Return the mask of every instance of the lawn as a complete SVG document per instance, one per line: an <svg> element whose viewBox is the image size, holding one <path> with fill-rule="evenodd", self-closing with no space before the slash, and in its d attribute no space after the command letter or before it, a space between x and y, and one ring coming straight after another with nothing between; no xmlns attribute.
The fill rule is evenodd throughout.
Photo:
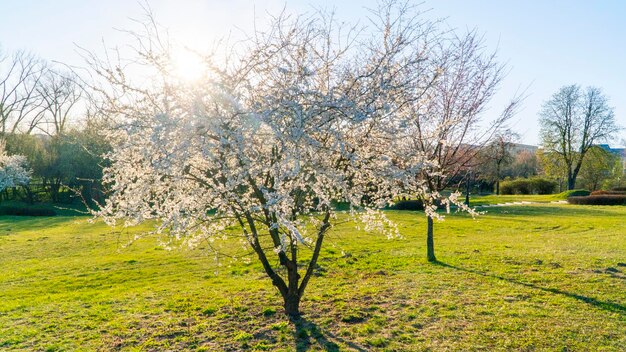
<svg viewBox="0 0 626 352"><path fill-rule="evenodd" d="M434 224L438 263L432 264L425 261L425 218L418 213L389 211L388 215L398 223L404 238L388 240L383 235L361 232L347 222L333 228L323 251L319 266L302 303L303 317L293 323L281 314L280 297L255 261L217 260L207 249L165 251L154 237L144 238L127 247L122 246L140 228L122 235L114 234L101 223L90 224L85 217L62 216L45 218L0 217L0 350L75 350L207 350L299 350L392 350L483 350L624 351L626 337L626 207L592 207L561 204L534 204L487 209L487 213L475 220L463 214L449 215L444 222Z"/></svg>

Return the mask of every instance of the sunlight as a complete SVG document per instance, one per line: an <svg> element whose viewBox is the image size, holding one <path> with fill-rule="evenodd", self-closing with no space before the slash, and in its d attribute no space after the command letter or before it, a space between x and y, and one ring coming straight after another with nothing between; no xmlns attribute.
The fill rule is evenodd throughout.
<svg viewBox="0 0 626 352"><path fill-rule="evenodd" d="M183 48L173 53L172 58L174 75L181 80L187 82L193 82L202 78L206 71L206 67L200 54L191 50L186 48Z"/></svg>

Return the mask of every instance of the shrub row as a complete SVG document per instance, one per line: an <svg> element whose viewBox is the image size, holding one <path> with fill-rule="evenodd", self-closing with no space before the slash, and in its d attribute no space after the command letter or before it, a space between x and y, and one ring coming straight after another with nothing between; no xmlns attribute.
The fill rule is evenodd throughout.
<svg viewBox="0 0 626 352"><path fill-rule="evenodd" d="M556 187L556 182L541 178L532 178L528 179L522 178L504 181L500 182L500 193L512 195L515 194L549 194L553 193Z"/></svg>
<svg viewBox="0 0 626 352"><path fill-rule="evenodd" d="M13 206L0 206L0 215L25 216L54 216L57 214L54 210L46 208L19 207Z"/></svg>
<svg viewBox="0 0 626 352"><path fill-rule="evenodd" d="M591 192L591 195L626 195L626 192L624 191L619 191L613 190L609 191L601 190L598 190Z"/></svg>
<svg viewBox="0 0 626 352"><path fill-rule="evenodd" d="M626 194L621 195L611 194L604 195L600 195L578 196L570 197L566 200L571 204L586 205L626 205Z"/></svg>

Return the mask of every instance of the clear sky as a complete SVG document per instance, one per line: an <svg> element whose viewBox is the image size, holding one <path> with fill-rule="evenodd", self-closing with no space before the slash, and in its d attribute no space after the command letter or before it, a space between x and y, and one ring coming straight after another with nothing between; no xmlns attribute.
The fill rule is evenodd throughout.
<svg viewBox="0 0 626 352"><path fill-rule="evenodd" d="M610 98L619 124L626 127L626 0L587 1L577 0L533 0L521 1L475 0L427 0L422 5L430 18L445 18L448 26L462 30L476 29L485 34L486 47L491 50L498 49L500 59L509 66L509 73L491 104L493 115L497 113L516 92L525 89L528 96L512 127L521 134L523 143L539 144L537 115L543 101L549 98L559 87L569 84L591 85L601 87ZM129 18L142 18L143 11L139 3L131 0L58 0L54 1L34 0L0 0L0 45L6 50L27 49L46 59L75 65L81 62L75 44L94 50L100 47L103 39L109 44L122 44L128 39L114 28L134 28ZM215 38L223 36L236 27L246 31L250 30L255 18L262 19L268 11L274 14L285 6L290 11L305 11L315 7L336 8L339 17L352 21L365 16L364 6L373 6L376 1L272 0L251 1L239 0L148 0L157 20L168 29L171 37L190 46L207 47ZM612 145L619 145L619 139L626 137L626 131L622 131Z"/></svg>

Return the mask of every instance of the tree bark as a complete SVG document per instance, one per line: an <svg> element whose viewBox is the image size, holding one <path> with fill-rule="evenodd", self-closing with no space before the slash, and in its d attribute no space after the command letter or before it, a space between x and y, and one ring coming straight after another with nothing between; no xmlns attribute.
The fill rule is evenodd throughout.
<svg viewBox="0 0 626 352"><path fill-rule="evenodd" d="M500 195L500 165L498 162L496 169L496 195Z"/></svg>
<svg viewBox="0 0 626 352"><path fill-rule="evenodd" d="M300 316L300 312L299 307L301 297L300 296L297 291L294 293L290 293L286 296L284 298L284 302L285 314L291 317L296 317Z"/></svg>
<svg viewBox="0 0 626 352"><path fill-rule="evenodd" d="M437 260L435 256L434 249L433 223L433 220L431 216L427 217L427 260L430 262L436 262Z"/></svg>
<svg viewBox="0 0 626 352"><path fill-rule="evenodd" d="M585 153L582 153L581 156L574 169L570 174L568 178L568 190L572 190L575 189L576 181L578 175L582 166L582 162L585 155Z"/></svg>
<svg viewBox="0 0 626 352"><path fill-rule="evenodd" d="M574 190L575 188L576 181L576 177L572 175L568 176L568 190Z"/></svg>
<svg viewBox="0 0 626 352"><path fill-rule="evenodd" d="M298 272L298 268L296 260L288 260L287 258L287 262L283 264L287 270L287 281L288 289L286 295L284 295L284 302L285 314L291 317L296 317L300 315L299 306L301 295L299 291L299 284L300 276ZM292 243L292 248L294 248L294 243Z"/></svg>

